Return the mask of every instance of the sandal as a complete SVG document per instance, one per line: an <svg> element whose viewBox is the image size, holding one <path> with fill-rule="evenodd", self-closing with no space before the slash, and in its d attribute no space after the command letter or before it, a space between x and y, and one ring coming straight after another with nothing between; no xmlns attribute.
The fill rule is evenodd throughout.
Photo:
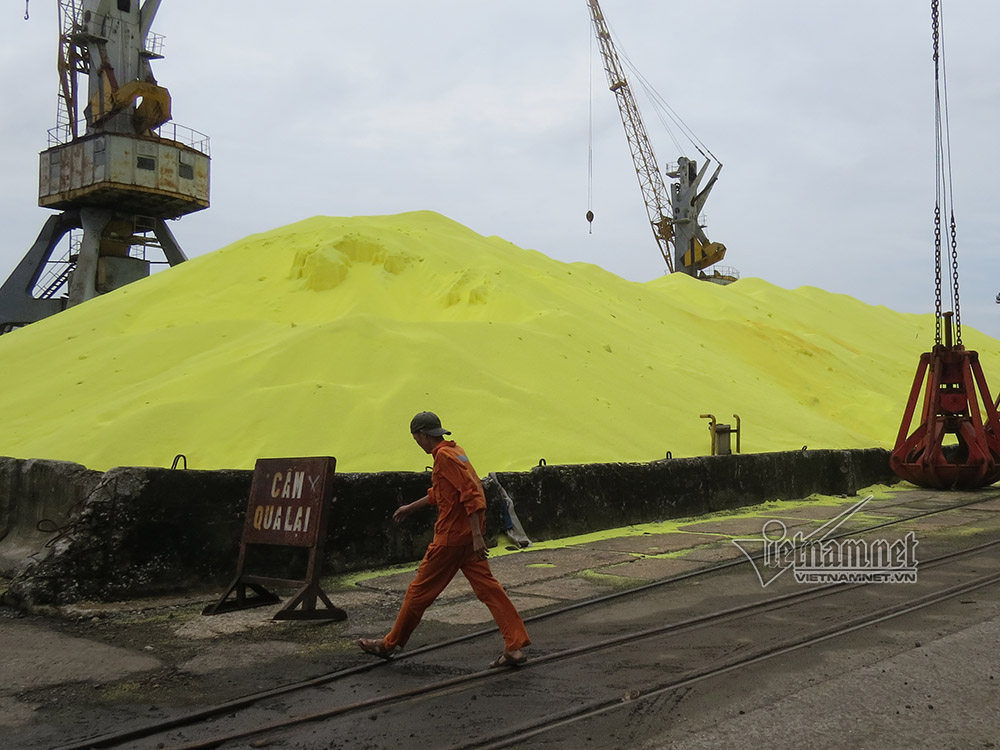
<svg viewBox="0 0 1000 750"><path fill-rule="evenodd" d="M392 651L386 648L382 639L377 639L361 638L357 641L357 645L365 652L389 661L392 657Z"/></svg>
<svg viewBox="0 0 1000 750"><path fill-rule="evenodd" d="M527 661L527 656L523 655L516 658L510 655L505 652L489 664L490 669L510 666L511 667L517 667L523 664Z"/></svg>

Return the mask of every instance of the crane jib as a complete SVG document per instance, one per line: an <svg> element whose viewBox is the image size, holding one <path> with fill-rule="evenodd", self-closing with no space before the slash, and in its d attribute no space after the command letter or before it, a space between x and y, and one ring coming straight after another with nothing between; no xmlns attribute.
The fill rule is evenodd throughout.
<svg viewBox="0 0 1000 750"><path fill-rule="evenodd" d="M679 157L677 170L668 174L679 181L668 190L627 77L598 0L587 0L610 91L614 93L653 235L670 272L680 271L698 277L699 271L721 260L725 254L725 245L709 242L699 222L699 214L721 168L720 163L704 190L698 192L698 185L705 173L708 161L699 173L693 160ZM729 272L729 276L712 275L727 283L735 278L735 272Z"/></svg>

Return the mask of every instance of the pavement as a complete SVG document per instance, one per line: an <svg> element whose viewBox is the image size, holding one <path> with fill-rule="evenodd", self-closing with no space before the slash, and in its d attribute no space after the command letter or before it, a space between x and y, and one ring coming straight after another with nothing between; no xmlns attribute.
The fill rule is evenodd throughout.
<svg viewBox="0 0 1000 750"><path fill-rule="evenodd" d="M280 604L204 617L200 610L219 599L221 589L207 589L166 597L111 603L85 602L31 613L0 607L0 653L4 654L0 694L0 737L10 749L55 747L141 719L147 721L350 666L369 659L354 645L358 636L379 636L388 631L416 565L323 579L323 586L330 599L349 614L343 622L272 620ZM491 552L492 569L524 616L744 557L735 540L760 541L766 523L770 532L809 534L870 493L873 497L840 528L860 528L965 501L983 500L962 510L922 518L906 524L921 540L938 535L968 535L1000 523L1000 488L959 494L928 491L905 485L871 487L855 497L814 497L801 501L768 503L735 511L626 528L562 540L537 542L521 550L504 538ZM683 734L646 747L715 747L775 736L799 713L818 710L805 699L784 695L755 708L757 733L749 732L744 712L697 729L698 722L687 724ZM905 670L913 657L927 661L957 665L956 650L976 655L976 669L987 672L994 706L1000 679L997 651L981 644L999 642L1000 612L985 611L967 630L943 629L935 641L935 653L900 654L892 669ZM409 645L410 649L492 626L490 616L463 578L458 576L426 614ZM819 687L813 686L816 706L833 699ZM746 563L746 586L760 586L753 569ZM840 747L814 740L813 747ZM827 682L851 677L832 674ZM496 654L483 653L484 664Z"/></svg>

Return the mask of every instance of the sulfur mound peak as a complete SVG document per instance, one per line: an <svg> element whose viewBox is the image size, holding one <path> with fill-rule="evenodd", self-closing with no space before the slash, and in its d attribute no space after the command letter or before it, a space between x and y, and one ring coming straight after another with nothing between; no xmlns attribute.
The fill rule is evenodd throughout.
<svg viewBox="0 0 1000 750"><path fill-rule="evenodd" d="M192 468L251 468L257 457L334 455L341 471L421 470L428 461L406 434L414 412L434 410L470 453L479 472L528 469L540 462L642 461L709 452L706 412L728 423L736 412L743 420L743 451L889 446L893 442L916 362L934 328L930 316L905 315L809 287L788 291L751 278L725 288L673 274L644 284L626 281L591 264L565 264L494 237L484 237L436 213L417 212L391 216L343 218L317 217L259 234L0 338L7 379L0 395L0 455L71 460L99 470L118 465L167 465L182 452ZM969 330L966 344L979 350L987 371L1000 359L1000 342Z"/></svg>

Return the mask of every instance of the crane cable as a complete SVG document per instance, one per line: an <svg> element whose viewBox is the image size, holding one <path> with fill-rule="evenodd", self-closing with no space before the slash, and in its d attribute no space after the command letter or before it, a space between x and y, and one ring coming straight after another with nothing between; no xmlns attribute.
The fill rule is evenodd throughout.
<svg viewBox="0 0 1000 750"><path fill-rule="evenodd" d="M939 0L931 0L932 37L935 87L935 169L936 173L934 225L935 267L935 344L942 344L942 217L945 212L949 215L951 270L950 292L955 325L956 345L962 345L959 286L956 221L954 212L947 93L943 22Z"/></svg>
<svg viewBox="0 0 1000 750"><path fill-rule="evenodd" d="M691 144L706 161L711 160L721 167L721 162L696 135L693 131L656 90L630 59L624 49L617 34L611 26L607 24L614 44L621 60L641 86L652 105L661 124L673 143L678 153L683 153L684 149L675 134L675 129L680 131ZM593 192L593 105L594 95L593 80L594 58L594 36L590 33L590 81L588 167L588 204L587 219L591 224L590 230L592 234L592 224L594 216L592 208ZM673 123L673 127L668 123L668 119Z"/></svg>
<svg viewBox="0 0 1000 750"><path fill-rule="evenodd" d="M685 122L656 90L649 81L634 64L623 51L619 50L627 68L631 71L634 79L638 81L652 105L661 124L670 136L676 149L680 154L684 150L673 132L674 128L678 129L706 161L711 160L717 164L721 163ZM668 121L668 119L673 123L673 129Z"/></svg>
<svg viewBox="0 0 1000 750"><path fill-rule="evenodd" d="M593 109L594 93L593 74L594 64L593 60L594 46L594 39L592 34L589 34L590 38L589 94L588 148L588 188L587 211L586 216L589 227L588 233L592 235L594 214L593 211Z"/></svg>
<svg viewBox="0 0 1000 750"><path fill-rule="evenodd" d="M687 123L679 116L633 62L628 55L623 46L617 33L609 22L608 29L626 68L631 72L631 77L638 82L652 105L661 124L668 134L678 152L682 154L684 150L674 133L675 129L679 131L698 152L704 159L713 161L717 164L722 164L719 160L697 136Z"/></svg>

